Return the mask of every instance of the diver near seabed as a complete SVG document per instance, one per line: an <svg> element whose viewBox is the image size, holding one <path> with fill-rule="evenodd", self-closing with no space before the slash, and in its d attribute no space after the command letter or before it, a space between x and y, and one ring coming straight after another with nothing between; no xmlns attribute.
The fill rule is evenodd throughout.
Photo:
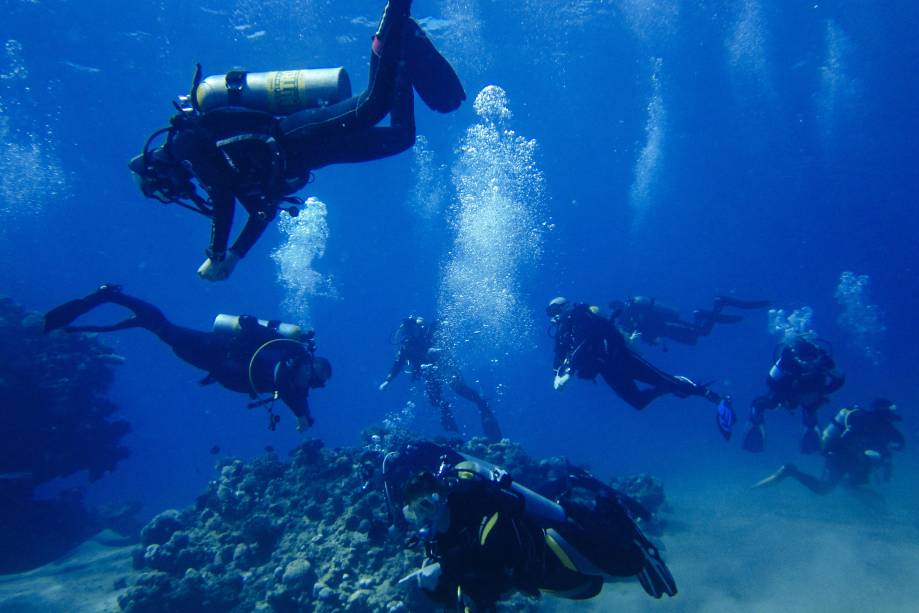
<svg viewBox="0 0 919 613"><path fill-rule="evenodd" d="M727 296L717 296L710 310L701 309L694 311L692 321L684 321L677 310L659 303L653 298L642 296L634 296L624 301L612 301L609 306L613 313L612 318L629 341L640 340L651 345L663 345L663 339L669 339L682 344L695 345L700 337L708 336L712 331L715 324L733 324L743 320L742 316L722 313L726 307L748 310L769 308L771 302L762 300L755 301L738 299Z"/></svg>
<svg viewBox="0 0 919 613"><path fill-rule="evenodd" d="M153 305L124 293L119 286L107 284L88 296L65 303L47 312L44 317L46 333L63 328L66 332L106 332L135 328L147 329L168 345L181 360L208 373L200 383L206 385L217 383L230 390L248 394L254 399L265 393L268 397L249 403L249 409L266 405L269 417L269 429L274 430L281 417L272 412L274 401L282 400L297 418L297 430L306 430L314 424L308 402L309 389L322 388L332 375L331 363L325 358L316 356L313 330L305 331L298 326L277 321L263 321L251 316L217 315L211 333L174 325ZM120 305L131 311L133 316L116 324L100 326L70 326L74 320L104 304Z"/></svg>
<svg viewBox="0 0 919 613"><path fill-rule="evenodd" d="M700 385L683 376L673 375L661 371L628 347L627 342L614 323L601 315L598 307L582 303L572 303L561 296L551 300L545 311L551 320L550 336L554 334L554 389L562 390L573 374L580 378L594 380L599 374L617 395L635 409L642 410L655 399L666 394L673 394L681 398L700 396L717 405L716 424L726 440L730 439L736 418L729 397L722 397L705 385ZM649 386L641 390L636 382L641 382Z"/></svg>
<svg viewBox="0 0 919 613"><path fill-rule="evenodd" d="M240 259L245 256L281 209L296 217L301 200L293 196L311 180L312 171L332 164L365 162L393 156L412 147L415 141L414 90L431 109L444 113L457 109L466 96L456 73L410 16L411 0L391 0L386 6L371 48L368 90L357 96L351 96L350 82L343 68L253 73L238 70L202 79L199 65L189 95L180 97L169 126L150 135L142 152L128 164L144 195L164 203L178 203L213 220L207 258L197 271L204 280L215 281L227 279ZM228 247L236 200L248 212L248 220L232 246ZM165 133L163 145L153 147L155 139ZM376 126L389 113L390 126Z"/></svg>
<svg viewBox="0 0 919 613"><path fill-rule="evenodd" d="M743 442L744 449L751 452L763 452L765 445L765 411L782 406L790 411L801 406L804 430L800 449L803 454L812 454L820 450L820 436L818 425L817 410L829 400L829 396L845 384L845 375L838 371L829 351L811 340L798 336L778 348L779 354L768 374L767 380L768 392L754 400L751 407L749 428Z"/></svg>
<svg viewBox="0 0 919 613"><path fill-rule="evenodd" d="M826 459L822 476L818 478L802 472L793 464L785 464L775 473L752 487L759 488L773 485L786 478L791 477L816 494L827 494L844 480L855 487L867 484L875 471L881 470L884 482L889 482L892 476L892 451L902 451L906 443L903 435L894 424L903 420L895 404L886 399L876 399L871 404L870 411L856 407L841 409L824 431L822 437L822 452Z"/></svg>
<svg viewBox="0 0 919 613"><path fill-rule="evenodd" d="M403 509L400 514L418 534L427 555L422 567L401 581L414 582L437 604L466 611L495 611L497 601L518 591L534 597L543 592L580 601L598 596L605 582L635 576L650 597L675 596L677 585L655 545L643 534L636 521L651 517L641 504L598 480L585 471L574 469L561 483L556 502L516 483L506 471L479 459L428 443L389 457L383 477L390 506Z"/></svg>
<svg viewBox="0 0 919 613"><path fill-rule="evenodd" d="M447 431L458 432L459 429L454 418L450 402L443 398L443 385L448 385L455 394L476 405L479 411L483 432L490 441L499 441L502 437L500 428L493 412L484 398L474 389L467 384L459 371L444 359L443 350L435 345L435 333L436 323L428 324L422 316L410 315L403 320L394 335L398 340L399 350L389 372L378 388L383 392L395 378L407 367L413 381L421 378L424 382L426 395L431 405L439 409L442 426Z"/></svg>

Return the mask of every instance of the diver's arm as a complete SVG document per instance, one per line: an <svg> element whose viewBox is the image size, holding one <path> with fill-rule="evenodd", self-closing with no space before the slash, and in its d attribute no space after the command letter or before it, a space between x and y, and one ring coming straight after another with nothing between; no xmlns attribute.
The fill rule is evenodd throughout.
<svg viewBox="0 0 919 613"><path fill-rule="evenodd" d="M250 214L243 229L229 250L239 258L243 258L259 239L264 232L268 225L268 220L257 214Z"/></svg>
<svg viewBox="0 0 919 613"><path fill-rule="evenodd" d="M404 349L400 348L399 352L389 372L380 386L381 391L385 389L394 378L396 378L403 369L407 361Z"/></svg>
<svg viewBox="0 0 919 613"><path fill-rule="evenodd" d="M234 216L235 200L230 192L214 192L210 194L213 207L213 213L210 242L207 251L208 258L215 261L221 261L225 258Z"/></svg>
<svg viewBox="0 0 919 613"><path fill-rule="evenodd" d="M310 428L315 423L310 413L308 398L304 398L302 404L291 404L285 400L285 403L297 419L297 431L304 431Z"/></svg>

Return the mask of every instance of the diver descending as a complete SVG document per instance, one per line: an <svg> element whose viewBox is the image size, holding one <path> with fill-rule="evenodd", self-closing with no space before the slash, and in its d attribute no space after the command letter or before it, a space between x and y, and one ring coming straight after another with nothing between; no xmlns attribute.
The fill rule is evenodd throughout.
<svg viewBox="0 0 919 613"><path fill-rule="evenodd" d="M845 375L838 371L834 361L828 350L806 338L799 336L780 346L780 352L769 372L767 380L768 390L766 394L755 399L751 405L750 424L743 443L744 449L751 452L763 452L765 445L765 411L781 406L789 410L801 406L804 431L801 443L801 453L812 454L820 450L820 436L818 428L817 410L829 401L829 396L845 384Z"/></svg>
<svg viewBox="0 0 919 613"><path fill-rule="evenodd" d="M791 477L816 494L823 495L829 493L845 480L850 485L856 487L867 484L875 471L881 470L884 482L889 482L892 476L892 451L902 451L905 446L904 435L893 425L902 420L894 403L885 399L876 399L871 404L870 411L856 407L841 409L824 431L822 437L822 453L826 457L822 476L818 478L802 472L793 464L785 464L775 473L752 487L759 488L773 485L786 478Z"/></svg>
<svg viewBox="0 0 919 613"><path fill-rule="evenodd" d="M715 324L729 324L741 322L743 317L721 312L727 307L747 310L768 308L771 303L763 300L757 301L741 300L726 296L716 297L710 310L699 309L693 312L693 321L684 321L677 310L661 304L653 298L642 296L634 296L624 301L612 301L609 306L613 313L612 318L629 341L640 340L651 345L663 344L663 339L669 339L682 344L695 345L700 337L709 336Z"/></svg>
<svg viewBox="0 0 919 613"><path fill-rule="evenodd" d="M306 430L314 424L308 404L309 389L323 388L332 374L331 364L326 358L315 356L314 331L304 331L298 326L275 321L263 321L251 316L218 315L210 333L174 325L153 305L122 292L119 286L107 284L88 296L65 303L47 312L44 317L45 333L63 328L66 332L106 332L135 328L147 329L168 345L181 360L208 373L201 385L217 383L232 391L249 394L254 400L264 393L270 396L249 404L250 408L267 405L270 429L274 430L280 417L273 412L274 400L282 400L297 418L297 430ZM132 316L116 324L101 326L70 326L74 320L104 304L113 304L125 307L132 312Z"/></svg>
<svg viewBox="0 0 919 613"><path fill-rule="evenodd" d="M392 156L410 148L415 143L414 89L431 109L444 113L454 111L466 97L460 81L448 62L439 53L410 14L411 0L391 0L386 7L371 46L369 87L361 95L351 96L349 79L343 69L334 69L247 73L242 70L201 80L200 65L189 96L180 97L179 112L170 121L170 126L151 135L142 154L132 159L129 166L145 196L167 203L177 203L212 218L212 229L206 260L197 271L200 277L213 282L228 279L239 259L245 256L280 210L296 216L301 201L293 196L311 180L312 171L332 164L365 162ZM228 245L237 200L248 213L248 220L232 246ZM153 148L153 140L165 133L163 145ZM388 113L390 126L376 126Z"/></svg>
<svg viewBox="0 0 919 613"><path fill-rule="evenodd" d="M572 303L561 296L550 301L546 311L554 328L554 388L561 391L573 374L580 378L594 380L600 375L617 395L635 409L641 410L661 395L673 394L681 398L700 396L717 405L716 424L725 439L729 439L736 419L729 398L720 396L706 385L698 385L686 377L664 373L628 347L626 340L612 321L600 315L598 307L582 303ZM641 390L636 382L641 382L649 386Z"/></svg>
<svg viewBox="0 0 919 613"><path fill-rule="evenodd" d="M657 549L639 528L635 520L651 516L642 505L579 469L572 469L563 481L558 501L553 501L514 481L511 475L496 466L447 448L428 443L417 447L415 453L396 454L389 462L400 467L396 470L383 468L389 506L403 509L394 515L403 517L423 540L426 558L422 568L402 580L415 582L437 605L469 611L495 611L497 601L517 591L535 597L542 592L580 601L598 596L605 582L636 577L645 591L654 598L676 595L677 585Z"/></svg>
<svg viewBox="0 0 919 613"><path fill-rule="evenodd" d="M424 382L426 395L431 405L439 409L442 427L447 431L458 432L459 429L454 418L450 402L443 398L443 387L445 383L457 395L476 405L479 411L483 433L490 441L499 441L502 437L500 428L496 419L486 400L474 389L467 384L458 370L447 361L441 348L435 345L435 332L436 324L428 324L423 317L411 315L403 320L396 332L398 338L399 350L389 372L378 388L383 392L395 378L407 367L413 381L421 378Z"/></svg>

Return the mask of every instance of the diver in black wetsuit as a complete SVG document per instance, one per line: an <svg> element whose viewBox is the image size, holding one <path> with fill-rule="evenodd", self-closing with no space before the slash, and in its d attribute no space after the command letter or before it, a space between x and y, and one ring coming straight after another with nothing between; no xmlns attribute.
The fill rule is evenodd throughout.
<svg viewBox="0 0 919 613"><path fill-rule="evenodd" d="M721 312L727 307L742 309L763 309L770 305L770 301L755 301L741 300L725 296L716 297L710 310L701 309L694 311L692 321L684 321L677 310L658 303L654 298L642 296L634 296L624 302L614 301L609 304L613 314L612 318L629 340L639 339L651 345L657 345L664 339L669 339L682 344L695 345L699 338L710 334L715 324L728 324L742 321L742 317Z"/></svg>
<svg viewBox="0 0 919 613"><path fill-rule="evenodd" d="M780 355L769 371L767 380L768 390L766 394L755 399L751 405L750 424L742 446L749 452L762 452L765 445L765 429L764 425L765 411L781 406L789 410L800 406L802 411L802 422L805 429L801 443L801 452L807 454L816 453L820 448L820 436L818 428L817 410L829 400L829 396L845 384L845 375L837 370L834 360L826 349L803 337L798 337L781 346Z"/></svg>
<svg viewBox="0 0 919 613"><path fill-rule="evenodd" d="M426 560L421 569L404 580L413 579L436 604L468 611L495 611L497 601L517 591L536 597L544 591L559 597L581 600L598 596L605 581L635 576L648 594L655 598L678 593L676 583L658 551L637 526L636 518L649 519L649 513L638 503L577 468L565 481L558 503L520 485L498 467L442 447L437 468L415 467L414 472L402 469L401 473L414 475L400 483L384 474L390 504L402 504L402 515L411 526L419 530L425 545ZM420 456L430 458L437 446L428 444L417 451ZM397 465L408 460L398 456L389 463Z"/></svg>
<svg viewBox="0 0 919 613"><path fill-rule="evenodd" d="M106 332L134 328L142 328L150 331L169 346L181 360L208 373L201 385L217 383L233 391L246 393L255 398L262 394L272 394L268 399L253 403L249 407L272 403L276 399L282 400L296 416L298 430L305 430L315 423L309 411L308 396L310 388L322 388L331 376L331 366L328 360L314 355L313 331L304 332L297 326L274 321L262 322L251 316L217 316L213 332L205 332L178 326L170 322L158 308L142 300L123 293L120 287L106 284L88 296L62 304L45 314L45 333L62 328L68 332ZM122 322L104 326L69 326L73 321L103 304L116 304L127 308L134 314ZM269 427L273 430L279 418L269 407Z"/></svg>
<svg viewBox="0 0 919 613"><path fill-rule="evenodd" d="M572 374L584 379L594 380L598 375L625 401L635 409L642 410L655 399L666 394L673 394L679 397L700 396L718 405L717 424L724 437L729 439L736 420L728 398L723 398L706 386L697 384L686 377L668 374L655 367L627 346L627 342L613 322L600 315L597 307L581 303L571 303L565 298L559 297L551 300L546 311L555 327L554 386L558 391L567 384ZM641 390L636 382L641 382L649 386Z"/></svg>
<svg viewBox="0 0 919 613"><path fill-rule="evenodd" d="M500 428L495 417L486 400L474 389L467 384L459 371L445 360L441 348L435 346L435 324L429 325L421 316L411 315L402 321L396 333L399 339L399 350L389 372L379 387L379 391L384 391L395 377L408 367L413 381L422 378L424 382L426 395L430 403L440 410L441 423L445 430L457 432L458 428L453 415L450 402L443 398L443 385L447 384L455 394L476 405L479 411L483 431L488 440L497 441L502 438Z"/></svg>
<svg viewBox="0 0 919 613"><path fill-rule="evenodd" d="M142 154L131 160L130 167L145 195L163 202L176 202L212 218L212 232L206 260L197 273L210 282L228 278L239 259L246 255L285 202L299 202L290 196L306 186L312 171L331 164L364 162L391 156L410 148L415 140L413 88L434 111L449 112L456 109L466 96L451 65L443 58L410 15L411 0L389 0L372 44L369 86L363 94L351 97L347 78L339 76L331 86L325 81L314 88L332 88L311 100L307 71L251 74L235 70L213 83L215 76L201 81L199 68L190 96L181 98L180 112L172 118L170 127L151 135ZM247 223L233 245L228 247L236 200L249 212ZM155 135L167 133L165 145L151 149ZM375 126L389 113L390 127ZM196 192L196 185L207 193L206 199ZM298 209L291 207L287 210L294 216Z"/></svg>
<svg viewBox="0 0 919 613"><path fill-rule="evenodd" d="M875 399L871 405L871 411L856 407L841 409L822 434L822 452L825 457L823 475L819 478L802 472L793 464L785 464L777 472L756 484L754 488L770 486L790 476L815 493L821 495L828 493L844 480L855 487L867 484L872 473L879 469L883 471L883 478L885 482L890 480L892 475L892 451L903 451L905 444L904 436L893 424L902 420L893 403L886 399Z"/></svg>

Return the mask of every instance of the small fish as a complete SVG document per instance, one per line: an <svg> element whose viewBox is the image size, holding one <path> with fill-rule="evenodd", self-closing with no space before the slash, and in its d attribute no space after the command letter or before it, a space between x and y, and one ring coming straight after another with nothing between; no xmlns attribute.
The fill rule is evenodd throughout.
<svg viewBox="0 0 919 613"><path fill-rule="evenodd" d="M262 37L266 35L266 31L262 30L260 30L246 36L246 38L250 40L254 40Z"/></svg>
<svg viewBox="0 0 919 613"><path fill-rule="evenodd" d="M220 446L215 444L210 448L209 452L211 455L215 455L219 454L221 450Z"/></svg>
<svg viewBox="0 0 919 613"><path fill-rule="evenodd" d="M199 7L201 11L207 14L221 16L225 16L228 14L224 11L222 11L205 7L201 6L203 7Z"/></svg>
<svg viewBox="0 0 919 613"><path fill-rule="evenodd" d="M240 25L234 26L234 29L240 32L242 32L249 29L253 27L251 24L244 24Z"/></svg>
<svg viewBox="0 0 919 613"><path fill-rule="evenodd" d="M33 474L30 472L11 472L9 473L4 473L0 474L0 481L24 481L33 479Z"/></svg>
<svg viewBox="0 0 919 613"><path fill-rule="evenodd" d="M67 60L59 62L63 65L76 71L90 73L100 73L103 71L100 69L95 67L78 64Z"/></svg>

